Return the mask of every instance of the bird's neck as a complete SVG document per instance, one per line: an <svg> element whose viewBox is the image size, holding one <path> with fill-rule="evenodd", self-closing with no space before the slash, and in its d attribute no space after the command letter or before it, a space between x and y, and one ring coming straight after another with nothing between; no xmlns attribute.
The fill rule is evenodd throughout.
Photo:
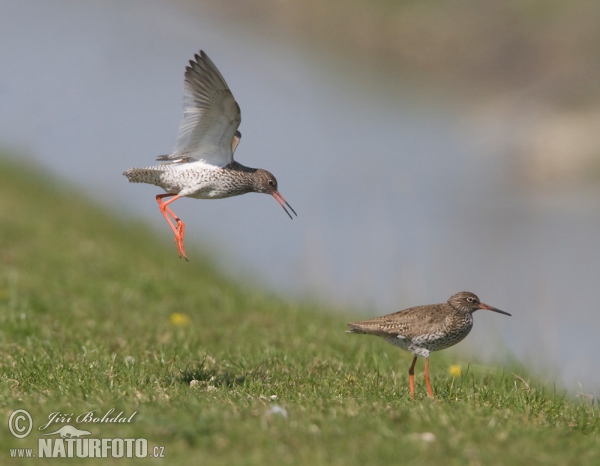
<svg viewBox="0 0 600 466"><path fill-rule="evenodd" d="M236 181L230 189L234 194L232 195L239 195L254 192L258 192L257 188L256 177L257 169L248 167L247 167L234 161L222 168L222 169L227 175L226 177Z"/></svg>

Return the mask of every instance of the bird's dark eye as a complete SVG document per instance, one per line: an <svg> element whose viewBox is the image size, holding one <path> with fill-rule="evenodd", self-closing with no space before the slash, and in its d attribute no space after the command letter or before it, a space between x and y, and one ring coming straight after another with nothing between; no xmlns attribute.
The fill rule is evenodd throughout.
<svg viewBox="0 0 600 466"><path fill-rule="evenodd" d="M268 184L272 186L274 185L274 181L272 180L268 180Z"/></svg>
<svg viewBox="0 0 600 466"><path fill-rule="evenodd" d="M468 297L466 298L468 302L472 302L471 303L475 301L476 300L472 297Z"/></svg>

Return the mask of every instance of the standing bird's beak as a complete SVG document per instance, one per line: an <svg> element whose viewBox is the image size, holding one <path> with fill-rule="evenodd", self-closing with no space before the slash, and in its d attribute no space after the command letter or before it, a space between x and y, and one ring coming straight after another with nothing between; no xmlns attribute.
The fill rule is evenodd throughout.
<svg viewBox="0 0 600 466"><path fill-rule="evenodd" d="M288 212L285 206L286 206L297 216L296 212L294 210L285 199L279 192L280 191L274 191L272 195L275 199L281 206L289 217L293 219L292 215Z"/></svg>
<svg viewBox="0 0 600 466"><path fill-rule="evenodd" d="M511 316L512 315L504 311L498 309L492 306L482 303L479 304L479 309L484 309L492 311L503 314L509 316Z"/></svg>

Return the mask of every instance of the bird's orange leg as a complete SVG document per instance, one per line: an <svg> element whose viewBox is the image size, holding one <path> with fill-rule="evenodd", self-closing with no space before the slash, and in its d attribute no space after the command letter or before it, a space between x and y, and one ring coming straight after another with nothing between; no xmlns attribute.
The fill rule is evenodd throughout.
<svg viewBox="0 0 600 466"><path fill-rule="evenodd" d="M176 235L178 235L178 231L177 230L173 224L170 218L166 215L166 211L170 214L175 218L176 218L172 211L167 207L167 204L162 201L162 198L166 197L173 196L172 194L161 194L163 195L158 195L157 194L156 199L159 205L161 212L167 221L170 227Z"/></svg>
<svg viewBox="0 0 600 466"><path fill-rule="evenodd" d="M178 253L178 257L184 257L187 261L188 259L185 253L184 244L185 225L174 213L174 212L167 206L179 198L181 196L167 193L166 194L162 194L155 196L162 214L164 216L175 235L174 241L177 245ZM173 196L173 198L165 202L161 199ZM176 227L169 216L170 215L176 223Z"/></svg>
<svg viewBox="0 0 600 466"><path fill-rule="evenodd" d="M425 367L424 376L427 388L428 394L431 399L434 399L434 396L429 377L429 357L427 357L425 363Z"/></svg>
<svg viewBox="0 0 600 466"><path fill-rule="evenodd" d="M414 368L417 360L417 356L415 356L409 370L409 376L410 392L410 396L413 400L414 398L414 391L415 393L414 386Z"/></svg>

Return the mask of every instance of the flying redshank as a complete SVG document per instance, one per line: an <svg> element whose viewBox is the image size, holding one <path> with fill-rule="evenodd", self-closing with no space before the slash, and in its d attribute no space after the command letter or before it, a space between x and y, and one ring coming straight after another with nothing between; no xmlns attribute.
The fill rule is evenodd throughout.
<svg viewBox="0 0 600 466"><path fill-rule="evenodd" d="M189 197L199 199L219 199L254 192L272 195L291 218L286 206L296 215L294 210L279 192L276 177L266 170L249 168L234 161L233 155L241 139L241 133L237 130L241 120L240 109L222 75L204 52L200 51L186 68L184 84L184 115L180 125L175 150L170 154L157 157L161 164L145 168L132 168L123 173L130 182L154 184L167 192L156 196L160 210L174 233L179 257L183 256L187 260L184 248L185 224L174 214L169 205L181 197ZM171 197L167 202L162 200Z"/></svg>
<svg viewBox="0 0 600 466"><path fill-rule="evenodd" d="M379 336L389 343L411 352L414 356L409 372L410 396L414 399L414 368L418 356L426 357L424 376L429 397L433 399L433 392L429 377L429 358L430 352L445 349L458 343L468 335L473 326L473 313L479 309L486 309L510 316L510 314L481 302L477 296L470 292L459 292L451 297L446 303L413 307L380 317L364 321L347 324L350 328L349 333L368 334Z"/></svg>

